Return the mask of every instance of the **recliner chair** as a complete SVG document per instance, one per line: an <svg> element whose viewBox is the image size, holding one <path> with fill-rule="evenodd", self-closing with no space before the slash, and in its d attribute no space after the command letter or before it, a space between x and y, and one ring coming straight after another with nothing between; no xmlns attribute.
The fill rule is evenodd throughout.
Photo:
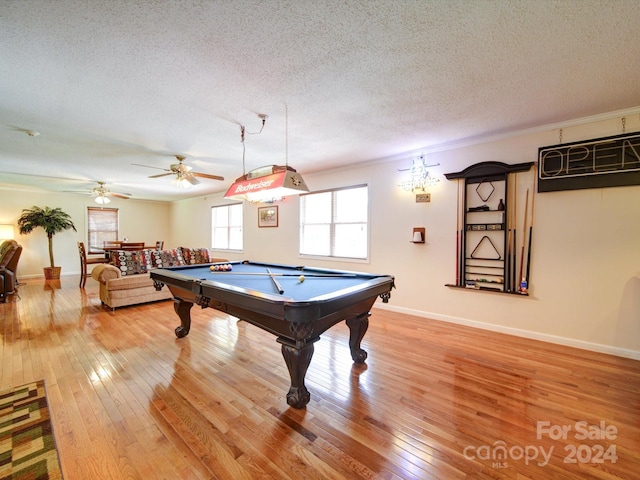
<svg viewBox="0 0 640 480"><path fill-rule="evenodd" d="M8 294L14 293L18 284L16 272L18 263L23 247L14 240L5 240L0 247L0 294L2 302L6 302Z"/></svg>

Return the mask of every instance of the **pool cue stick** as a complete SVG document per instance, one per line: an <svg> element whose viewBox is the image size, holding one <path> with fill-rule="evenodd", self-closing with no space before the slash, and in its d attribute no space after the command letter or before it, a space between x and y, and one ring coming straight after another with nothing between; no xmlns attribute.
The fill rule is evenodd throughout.
<svg viewBox="0 0 640 480"><path fill-rule="evenodd" d="M512 273L514 268L513 255L513 241L515 233L514 217L515 205L515 193L514 188L515 186L512 181L511 190L511 208L509 212L510 231L509 242L509 261L508 284L508 290L510 293L513 289L513 277Z"/></svg>
<svg viewBox="0 0 640 480"><path fill-rule="evenodd" d="M526 239L526 228L528 212L529 189L527 189L526 194L525 207L523 219L523 229L521 253L519 273L519 276L517 277L517 281L521 281L523 277L524 255ZM519 283L517 290L522 290L519 287Z"/></svg>
<svg viewBox="0 0 640 480"><path fill-rule="evenodd" d="M511 205L512 199L511 190L512 188L507 179L507 186L505 194L506 198L506 206L504 214L505 232L506 236L505 255L504 277L503 279L504 291L509 291L510 265L510 256L511 234Z"/></svg>
<svg viewBox="0 0 640 480"><path fill-rule="evenodd" d="M460 231L460 282L461 286L466 286L466 271L467 261L466 257L467 253L467 238L466 227L468 208L468 192L466 180L462 179L461 184L461 208Z"/></svg>
<svg viewBox="0 0 640 480"><path fill-rule="evenodd" d="M273 283L277 289L279 294L283 294L284 292L284 290L280 284L276 279L269 268L266 268L266 270L270 277Z"/></svg>
<svg viewBox="0 0 640 480"><path fill-rule="evenodd" d="M532 196L531 213L529 231L528 249L527 258L526 276L525 276L528 286L530 282L530 268L531 260L532 238L533 226L534 216L535 194L537 175L537 171L534 171L534 176Z"/></svg>
<svg viewBox="0 0 640 480"><path fill-rule="evenodd" d="M516 259L517 231L517 173L514 173L513 198L513 209L511 213L512 219L512 224L513 230L511 241L512 239L511 254L510 263L511 267L510 272L510 291L515 291L515 281Z"/></svg>
<svg viewBox="0 0 640 480"><path fill-rule="evenodd" d="M465 226L466 212L465 210L466 206L467 190L466 181L461 180L460 199L460 205L462 214L460 219L459 236L459 244L460 253L458 257L459 265L458 269L459 281L459 285L464 286L466 282L465 277L464 266L466 263L465 256L466 258L466 233L464 230Z"/></svg>
<svg viewBox="0 0 640 480"><path fill-rule="evenodd" d="M457 192L456 215L456 271L455 275L456 281L456 285L460 286L460 230L460 180L458 177L457 182Z"/></svg>

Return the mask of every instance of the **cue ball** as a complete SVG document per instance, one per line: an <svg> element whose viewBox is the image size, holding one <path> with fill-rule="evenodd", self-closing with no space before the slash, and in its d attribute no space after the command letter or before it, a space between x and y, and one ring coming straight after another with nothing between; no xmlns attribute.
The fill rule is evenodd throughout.
<svg viewBox="0 0 640 480"><path fill-rule="evenodd" d="M299 277L299 281L300 283L304 282L305 278L304 275L300 275Z"/></svg>

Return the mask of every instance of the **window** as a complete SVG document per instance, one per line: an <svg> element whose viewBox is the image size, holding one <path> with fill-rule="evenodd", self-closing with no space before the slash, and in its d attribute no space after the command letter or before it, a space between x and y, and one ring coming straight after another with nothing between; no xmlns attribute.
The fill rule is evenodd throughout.
<svg viewBox="0 0 640 480"><path fill-rule="evenodd" d="M105 241L116 241L118 238L118 209L114 208L105 208L87 207L88 219L88 253L103 253L102 249Z"/></svg>
<svg viewBox="0 0 640 480"><path fill-rule="evenodd" d="M300 254L334 257L364 259L368 258L368 186L356 186L303 195L300 196Z"/></svg>
<svg viewBox="0 0 640 480"><path fill-rule="evenodd" d="M212 248L216 249L239 250L243 250L243 203L231 205L212 207Z"/></svg>

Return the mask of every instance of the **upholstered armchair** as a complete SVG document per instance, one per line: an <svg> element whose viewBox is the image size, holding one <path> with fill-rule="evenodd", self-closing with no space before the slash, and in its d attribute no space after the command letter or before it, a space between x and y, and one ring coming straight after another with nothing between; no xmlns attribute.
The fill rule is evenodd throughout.
<svg viewBox="0 0 640 480"><path fill-rule="evenodd" d="M2 302L6 302L7 296L15 291L17 284L17 277L16 272L19 259L22 252L22 246L18 244L15 240L5 240L0 246L0 293Z"/></svg>

